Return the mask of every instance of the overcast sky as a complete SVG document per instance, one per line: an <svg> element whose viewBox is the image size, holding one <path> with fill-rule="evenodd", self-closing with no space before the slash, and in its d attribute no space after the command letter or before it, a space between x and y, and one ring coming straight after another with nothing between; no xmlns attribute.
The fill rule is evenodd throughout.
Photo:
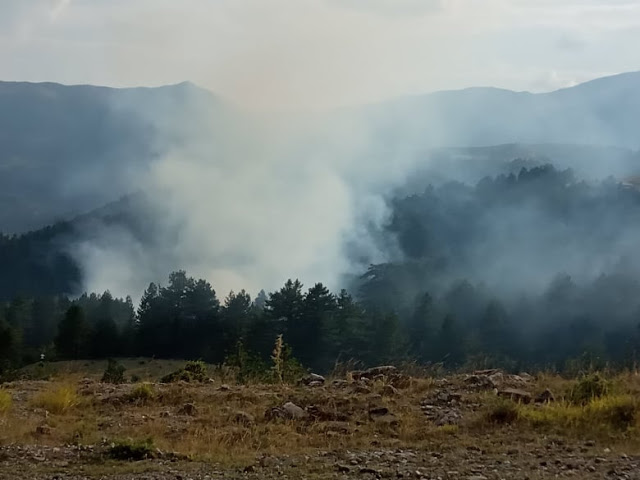
<svg viewBox="0 0 640 480"><path fill-rule="evenodd" d="M144 0L0 0L0 80L56 81L69 84L86 83L114 86L158 85L190 80L250 108L320 108L376 101L402 95L473 86L496 86L518 90L547 91L608 74L640 69L640 0Z"/></svg>

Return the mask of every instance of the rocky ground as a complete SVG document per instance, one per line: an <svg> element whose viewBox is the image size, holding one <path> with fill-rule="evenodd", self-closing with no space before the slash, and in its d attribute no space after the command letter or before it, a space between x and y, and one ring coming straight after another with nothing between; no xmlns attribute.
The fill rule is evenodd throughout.
<svg viewBox="0 0 640 480"><path fill-rule="evenodd" d="M195 461L148 460L124 465L105 460L101 452L69 447L3 447L0 451L0 479L66 480L103 479L115 480L136 479L156 480L205 479L340 479L347 478L370 479L461 479L472 480L495 479L543 479L573 477L580 479L640 479L640 456L632 456L588 443L567 445L550 440L543 445L518 442L488 451L474 446L459 448L450 446L430 449L372 449L364 451L321 451L305 455L257 456L255 461L244 467L227 467Z"/></svg>
<svg viewBox="0 0 640 480"><path fill-rule="evenodd" d="M45 382L16 382L2 387L14 399L11 409L0 415L0 479L123 479L351 479L533 479L574 477L580 479L640 479L640 455L637 412L623 404L622 412L616 396L592 406L565 407L563 396L573 383L560 379L506 374L493 370L439 379L409 377L387 367L361 372L351 372L346 378L330 380L312 376L297 385L226 385L214 379L203 384L150 385L151 395L142 401L136 396L140 386L103 384L91 378ZM50 413L40 404L43 393L57 392L60 385L72 386L78 397L62 410ZM154 443L137 458L114 458L114 444L123 439L152 439ZM624 377L624 399L636 400L639 382L633 377ZM605 415L591 417L596 408L608 408ZM543 424L524 421L531 418L553 419Z"/></svg>

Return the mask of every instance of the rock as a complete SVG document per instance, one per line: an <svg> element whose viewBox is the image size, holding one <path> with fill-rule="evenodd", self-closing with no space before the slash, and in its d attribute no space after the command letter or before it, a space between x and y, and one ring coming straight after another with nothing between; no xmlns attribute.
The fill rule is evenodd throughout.
<svg viewBox="0 0 640 480"><path fill-rule="evenodd" d="M246 412L242 411L237 411L233 416L233 420L234 422L248 427L255 424L255 417L252 415Z"/></svg>
<svg viewBox="0 0 640 480"><path fill-rule="evenodd" d="M364 468L360 468L359 473L362 474L371 474L376 476L380 476L382 472L378 470L368 467L362 467Z"/></svg>
<svg viewBox="0 0 640 480"><path fill-rule="evenodd" d="M343 413L339 412L334 409L327 409L319 407L313 405L308 407L304 410L316 421L324 422L327 421L332 421L345 422L349 420L349 416Z"/></svg>
<svg viewBox="0 0 640 480"><path fill-rule="evenodd" d="M385 385L382 390L382 395L385 396L397 396L399 393L397 389L392 385Z"/></svg>
<svg viewBox="0 0 640 480"><path fill-rule="evenodd" d="M337 465L337 471L340 473L348 473L352 470L351 469L349 466L343 465Z"/></svg>
<svg viewBox="0 0 640 480"><path fill-rule="evenodd" d="M462 417L458 411L454 410L451 410L446 412L435 418L434 422L436 426L454 425L458 425Z"/></svg>
<svg viewBox="0 0 640 480"><path fill-rule="evenodd" d="M286 418L297 420L308 418L308 414L300 407L291 402L288 402L283 405L282 409L284 413Z"/></svg>
<svg viewBox="0 0 640 480"><path fill-rule="evenodd" d="M390 376L388 380L390 384L394 387L398 389L405 389L410 387L412 382L412 378L410 376L398 373L397 373Z"/></svg>
<svg viewBox="0 0 640 480"><path fill-rule="evenodd" d="M546 403L553 402L555 401L555 397L552 392L548 389L545 389L544 391L535 397L535 403Z"/></svg>
<svg viewBox="0 0 640 480"><path fill-rule="evenodd" d="M511 399L512 400L519 403L529 404L531 402L532 398L531 394L523 390L507 388L508 389L499 390L497 393L498 396Z"/></svg>
<svg viewBox="0 0 640 480"><path fill-rule="evenodd" d="M312 387L319 387L324 385L324 382L317 381L313 381L309 383L308 382L307 386Z"/></svg>
<svg viewBox="0 0 640 480"><path fill-rule="evenodd" d="M330 433L341 434L349 434L353 432L351 426L348 422L336 421L333 421L321 424L320 431L326 434L332 434Z"/></svg>
<svg viewBox="0 0 640 480"><path fill-rule="evenodd" d="M397 372L397 368L394 366L378 366L365 370L363 376L371 379L375 377L380 375L387 376L393 374Z"/></svg>
<svg viewBox="0 0 640 480"><path fill-rule="evenodd" d="M388 408L386 407L373 407L369 409L369 416L372 418L379 416L383 416L389 414L390 412Z"/></svg>
<svg viewBox="0 0 640 480"><path fill-rule="evenodd" d="M44 424L37 427L36 428L36 434L41 435L50 435L52 431L52 428L48 425Z"/></svg>
<svg viewBox="0 0 640 480"><path fill-rule="evenodd" d="M375 423L381 424L385 424L390 426L394 426L399 423L397 418L385 407L374 407L369 410L369 416L371 420Z"/></svg>
<svg viewBox="0 0 640 480"><path fill-rule="evenodd" d="M483 370L477 370L473 372L473 375L480 376L490 376L498 373L502 373L500 369L485 369Z"/></svg>
<svg viewBox="0 0 640 480"><path fill-rule="evenodd" d="M230 389L229 385L225 384L222 384L218 389L218 391L229 391Z"/></svg>
<svg viewBox="0 0 640 480"><path fill-rule="evenodd" d="M364 385L357 385L354 390L354 393L365 395L372 393L371 389L368 387Z"/></svg>
<svg viewBox="0 0 640 480"><path fill-rule="evenodd" d="M357 381L366 379L368 380L372 380L375 378L381 379L389 376L397 372L397 368L394 366L378 366L362 371L353 371L349 372L347 376L353 381Z"/></svg>
<svg viewBox="0 0 640 480"><path fill-rule="evenodd" d="M320 375L314 373L310 373L310 374L300 379L299 383L309 386L323 385L326 381L324 377ZM310 384L315 384L313 385Z"/></svg>
<svg viewBox="0 0 640 480"><path fill-rule="evenodd" d="M474 374L466 377L464 381L467 385L475 389L493 389L498 386L493 382L489 376L483 375L478 375Z"/></svg>
<svg viewBox="0 0 640 480"><path fill-rule="evenodd" d="M178 410L178 414L181 415L193 416L197 415L197 410L196 406L192 403L186 403Z"/></svg>

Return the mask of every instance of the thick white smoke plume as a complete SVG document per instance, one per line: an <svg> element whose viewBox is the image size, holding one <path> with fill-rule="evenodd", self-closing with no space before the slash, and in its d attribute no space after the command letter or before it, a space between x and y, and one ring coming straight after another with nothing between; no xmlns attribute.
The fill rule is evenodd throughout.
<svg viewBox="0 0 640 480"><path fill-rule="evenodd" d="M90 291L111 290L113 294L139 296L149 282L163 282L173 269L186 269L189 274L209 280L221 294L243 288L254 293L262 289L276 289L289 278L298 278L307 285L319 281L338 289L342 275L353 270L345 250L347 242L368 260L382 260L366 231L369 222L378 225L386 219L387 211L383 195L406 174L406 165L396 164L387 155L383 160L367 154L372 140L366 123L349 114L333 116L331 124L321 117L287 116L268 117L234 113L225 106L222 112L199 112L196 118L178 118L155 120L158 157L136 181L152 206L145 215L153 215L154 230L150 241L141 242L126 229L93 225L101 231L74 248L76 257L80 259L85 276L85 288ZM187 95L199 97L204 93L186 84ZM183 130L178 139L168 140L179 128Z"/></svg>

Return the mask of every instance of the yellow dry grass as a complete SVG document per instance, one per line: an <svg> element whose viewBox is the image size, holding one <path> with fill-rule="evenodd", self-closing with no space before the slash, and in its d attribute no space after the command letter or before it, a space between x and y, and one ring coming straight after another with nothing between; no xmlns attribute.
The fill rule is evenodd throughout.
<svg viewBox="0 0 640 480"><path fill-rule="evenodd" d="M410 448L473 445L488 438L509 442L513 436L553 434L606 439L609 444L638 437L640 381L631 372L612 378L609 394L583 405L573 405L563 399L577 382L554 375L539 375L532 389L536 391L551 388L560 401L543 405L521 405L497 399L492 392L468 394L469 401L481 405L476 417L471 414L459 425L436 426L426 419L420 407L420 401L438 386L432 378L415 378L396 395L382 382L374 382L369 393L356 393L350 388L314 388L286 385L233 385L228 389L221 389L219 380L212 384L138 384L110 385L84 381L76 375L47 382L15 382L1 391L13 398L13 406L3 414L0 443L64 445L69 443L92 444L131 439L138 442L151 437L155 447L229 465L244 464L255 459L258 454L300 454L314 451L395 447ZM302 422L265 419L265 411L290 401L303 407L313 405L330 416L348 415L349 421ZM370 406L386 406L396 418L393 424L372 421L368 414ZM504 428L500 422L487 422L487 415L500 407L514 413L509 428ZM189 416L183 410L184 404L193 404L196 410ZM453 379L451 389L464 388L462 380ZM50 428L46 434L38 433L42 424Z"/></svg>
<svg viewBox="0 0 640 480"><path fill-rule="evenodd" d="M0 414L4 414L8 412L11 408L13 401L12 402L12 397L10 393L4 390L0 390Z"/></svg>
<svg viewBox="0 0 640 480"><path fill-rule="evenodd" d="M33 405L36 407L41 408L52 414L61 414L66 412L78 404L79 400L76 387L68 383L58 384L54 384L49 388L39 393L33 400Z"/></svg>

